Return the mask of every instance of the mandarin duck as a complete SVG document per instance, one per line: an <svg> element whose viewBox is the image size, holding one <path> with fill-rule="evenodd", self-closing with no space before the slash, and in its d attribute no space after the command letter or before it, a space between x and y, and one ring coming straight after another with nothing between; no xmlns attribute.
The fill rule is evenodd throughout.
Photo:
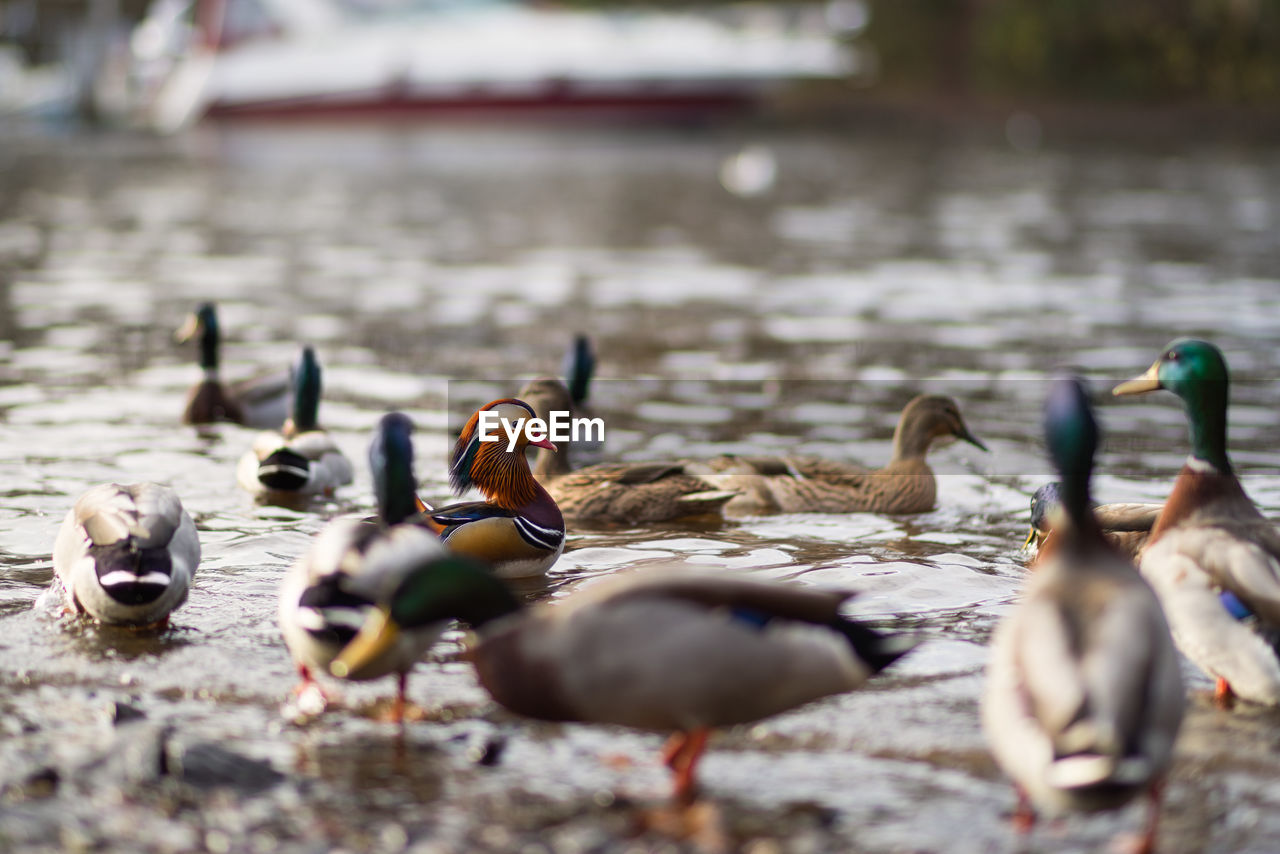
<svg viewBox="0 0 1280 854"><path fill-rule="evenodd" d="M57 583L77 612L86 612L100 622L138 627L166 622L171 612L184 603L202 552L195 526L174 490L156 483L97 485L82 494L64 519L53 548L53 564Z"/></svg>
<svg viewBox="0 0 1280 854"><path fill-rule="evenodd" d="M1189 423L1192 452L1180 472L1142 556L1140 568L1161 599L1180 649L1190 660L1217 680L1215 694L1220 705L1229 705L1234 696L1269 705L1280 705L1280 533L1266 520L1237 480L1226 450L1229 379L1226 362L1218 348L1204 340L1182 339L1172 342L1145 374L1116 386L1114 395L1131 395L1166 389L1183 399Z"/></svg>
<svg viewBox="0 0 1280 854"><path fill-rule="evenodd" d="M289 375L284 371L240 381L229 385L222 382L219 376L220 330L214 303L204 303L186 319L185 323L174 335L180 344L199 337L199 363L204 378L190 389L182 418L184 424L202 424L218 422L233 422L260 429L278 429L289 415L291 387Z"/></svg>
<svg viewBox="0 0 1280 854"><path fill-rule="evenodd" d="M993 637L982 706L982 727L997 762L1016 784L1019 804L1013 820L1022 832L1031 829L1037 810L1051 814L1116 808L1145 791L1150 797L1149 818L1139 851L1153 851L1163 776L1169 767L1185 704L1177 654L1159 600L1135 567L1108 543L1089 505L1089 482L1099 434L1083 384L1073 377L1054 382L1046 402L1045 429L1049 453L1061 477L1063 512L1054 531L1057 547L1039 563L1014 611L1000 623Z"/></svg>
<svg viewBox="0 0 1280 854"><path fill-rule="evenodd" d="M294 388L292 414L280 432L264 431L255 438L252 447L241 457L237 469L237 479L241 486L264 501L280 503L317 495L332 495L338 487L351 483L354 475L351 464L327 432L319 426L317 418L321 389L321 369L313 348L304 346L293 368Z"/></svg>
<svg viewBox="0 0 1280 854"><path fill-rule="evenodd" d="M290 568L280 588L279 623L301 679L298 694L313 683L315 672L328 673L332 662L344 651L372 610L387 605L407 575L417 571L431 572L459 560L434 534L416 524L405 524L415 513L411 422L403 413L389 413L379 421L369 452L379 515L372 521L346 517L332 522L318 536L309 550ZM376 656L337 675L350 680L373 680L392 673L398 675L397 694L390 715L395 722L404 719L408 673L446 629L447 620L432 624L422 624L404 632Z"/></svg>
<svg viewBox="0 0 1280 854"><path fill-rule="evenodd" d="M936 496L935 474L926 462L926 454L936 439L959 438L985 451L987 447L969 432L953 399L937 395L919 395L905 406L895 431L892 460L882 469L872 470L848 463L801 456L769 457L723 456L685 467L715 488L739 492L724 508L725 515L740 516L780 513L920 513L933 509Z"/></svg>
<svg viewBox="0 0 1280 854"><path fill-rule="evenodd" d="M565 523L559 507L531 473L525 454L527 446L556 450L550 439L530 437L527 422L536 416L532 408L521 400L508 398L491 402L472 415L462 430L451 457L450 482L457 496L474 486L485 499L434 507L418 502L421 512L416 521L438 535L452 551L483 561L501 578L524 578L542 575L557 561L565 546ZM501 425L482 438L481 417ZM506 428L517 433L512 448Z"/></svg>
<svg viewBox="0 0 1280 854"><path fill-rule="evenodd" d="M1163 505L1152 503L1113 503L1093 505L1092 510L1108 542L1127 558L1135 560L1145 546ZM1061 512L1061 483L1054 481L1042 486L1033 494L1030 505L1031 528L1023 548L1034 547L1039 555L1053 549L1053 521Z"/></svg>
<svg viewBox="0 0 1280 854"><path fill-rule="evenodd" d="M395 642L401 632L455 617L469 625L477 639L468 652L480 682L500 705L516 713L540 720L620 725L673 734L663 757L674 774L676 800L687 803L696 792L696 767L711 729L756 721L829 695L851 691L912 649L917 641L904 635L880 633L840 615L840 606L852 594L705 571L686 566L626 573L589 586L554 604L543 603L526 608L500 580L485 572L456 565L446 573L417 572L408 577L390 603L373 614L334 665L339 669L359 667Z"/></svg>

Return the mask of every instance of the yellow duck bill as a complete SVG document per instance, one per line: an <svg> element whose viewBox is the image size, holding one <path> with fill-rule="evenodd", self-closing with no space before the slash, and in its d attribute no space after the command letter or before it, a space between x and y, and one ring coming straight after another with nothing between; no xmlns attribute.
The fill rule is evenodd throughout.
<svg viewBox="0 0 1280 854"><path fill-rule="evenodd" d="M400 630L385 607L378 607L371 612L357 635L330 664L329 669L332 675L339 678L345 678L381 656L396 643Z"/></svg>
<svg viewBox="0 0 1280 854"><path fill-rule="evenodd" d="M1118 396L1135 395L1158 390L1163 387L1158 376L1159 362L1155 362L1144 374L1121 383L1113 389L1113 395Z"/></svg>

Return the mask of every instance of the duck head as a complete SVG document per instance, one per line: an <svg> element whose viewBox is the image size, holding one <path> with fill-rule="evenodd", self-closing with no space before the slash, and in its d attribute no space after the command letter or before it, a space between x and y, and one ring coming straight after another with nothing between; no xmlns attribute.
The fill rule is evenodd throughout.
<svg viewBox="0 0 1280 854"><path fill-rule="evenodd" d="M573 411L573 401L569 390L563 382L554 378L539 378L529 382L520 390L519 397L531 406L539 418L549 423L550 415L554 411L569 412ZM535 456L534 473L537 477L555 477L568 473L571 469L568 446L553 452L541 449Z"/></svg>
<svg viewBox="0 0 1280 854"><path fill-rule="evenodd" d="M291 381L294 388L292 414L284 429L286 436L317 429L318 425L318 409L321 392L321 369L313 347L307 346L302 348L291 369Z"/></svg>
<svg viewBox="0 0 1280 854"><path fill-rule="evenodd" d="M1120 384L1113 389L1113 394L1120 396L1140 394L1163 389L1169 390L1182 399L1187 413L1194 456L1209 463L1222 472L1230 472L1231 468L1226 452L1226 415L1229 393L1229 375L1225 359L1217 347L1206 341L1186 338L1174 341L1166 347L1160 356L1144 374Z"/></svg>
<svg viewBox="0 0 1280 854"><path fill-rule="evenodd" d="M556 451L556 447L546 436L531 436L530 423L537 415L529 404L519 399L507 398L493 401L473 414L464 427L455 446L450 465L450 482L457 494L462 494L470 485L478 488L490 502L509 509L517 509L533 501L537 496L539 488L530 471L525 455L526 447L537 447Z"/></svg>
<svg viewBox="0 0 1280 854"><path fill-rule="evenodd" d="M594 374L596 359L590 338L584 334L577 334L565 356L562 368L565 386L572 402L578 404L584 403L588 399L590 382Z"/></svg>
<svg viewBox="0 0 1280 854"><path fill-rule="evenodd" d="M412 420L401 412L392 412L383 416L380 420L369 448L369 465L372 473L380 520L387 525L395 525L416 514L419 509L416 496L417 483L413 471Z"/></svg>
<svg viewBox="0 0 1280 854"><path fill-rule="evenodd" d="M923 457L930 446L937 439L961 439L985 451L989 449L969 431L954 400L950 397L938 395L920 395L909 402L903 411L896 429L894 438L895 458Z"/></svg>
<svg viewBox="0 0 1280 854"><path fill-rule="evenodd" d="M1031 498L1030 505L1030 518L1031 530L1022 548L1025 548L1038 538L1043 539L1052 529L1051 517L1061 509L1061 483L1057 481L1052 481L1038 488Z"/></svg>
<svg viewBox="0 0 1280 854"><path fill-rule="evenodd" d="M199 336L199 365L207 371L214 371L218 366L218 355L220 340L220 332L215 305L211 301L200 305L195 312L188 315L181 327L173 333L176 343L185 343Z"/></svg>
<svg viewBox="0 0 1280 854"><path fill-rule="evenodd" d="M1077 529L1089 527L1093 519L1089 498L1089 486L1095 453L1099 443L1099 431L1083 380L1077 377L1066 377L1053 381L1045 403L1044 428L1047 448L1051 459L1060 476L1060 488L1058 492L1066 516Z"/></svg>
<svg viewBox="0 0 1280 854"><path fill-rule="evenodd" d="M330 671L339 678L359 670L382 655L393 646L401 632L457 619L477 630L487 622L518 611L522 604L511 591L482 564L460 555L445 552L441 557L415 567L399 584L388 601L371 609L359 631L330 665Z"/></svg>
<svg viewBox="0 0 1280 854"><path fill-rule="evenodd" d="M531 407L538 417L546 421L550 418L550 413L554 411L572 411L573 401L569 390L563 382L555 378L545 377L531 380L520 390L519 399L524 401Z"/></svg>

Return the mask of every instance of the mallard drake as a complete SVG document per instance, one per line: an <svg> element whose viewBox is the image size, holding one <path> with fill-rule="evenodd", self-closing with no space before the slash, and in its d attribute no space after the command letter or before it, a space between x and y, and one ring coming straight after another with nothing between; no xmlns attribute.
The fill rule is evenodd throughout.
<svg viewBox="0 0 1280 854"><path fill-rule="evenodd" d="M219 376L220 330L214 303L203 303L174 335L179 344L199 337L199 364L205 376L189 392L182 419L185 424L201 424L226 421L262 429L278 429L289 415L291 387L289 374L285 371L224 385Z"/></svg>
<svg viewBox="0 0 1280 854"><path fill-rule="evenodd" d="M480 681L498 703L516 713L543 720L615 724L674 734L663 756L675 775L675 797L686 802L696 793L695 770L711 729L756 721L825 696L853 690L916 646L914 638L882 634L839 615L840 606L851 594L679 567L633 572L595 584L554 605L544 603L526 609L504 584L486 572L455 566L444 573L414 572L391 602L373 614L333 666L338 671L360 667L395 642L401 632L454 617L469 624L478 639L468 650Z"/></svg>
<svg viewBox="0 0 1280 854"><path fill-rule="evenodd" d="M1216 695L1221 705L1229 704L1234 695L1271 706L1280 703L1280 535L1247 496L1235 475L1226 451L1229 379L1226 361L1216 346L1196 339L1180 339L1170 344L1145 374L1116 386L1115 395L1131 395L1167 388L1183 400L1188 417L1192 447L1143 554L1140 568L1161 599L1180 649L1199 667L1217 679Z"/></svg>
<svg viewBox="0 0 1280 854"><path fill-rule="evenodd" d="M1169 765L1185 702L1177 654L1157 597L1132 564L1109 546L1089 506L1089 481L1099 434L1083 384L1073 378L1056 381L1046 402L1045 427L1049 452L1062 478L1063 513L1054 535L1059 544L1031 577L1016 609L999 625L993 638L981 713L985 734L997 762L1019 788L1019 805L1014 822L1024 831L1034 822L1035 811L1094 810L1118 807L1144 791L1151 795L1150 817L1141 850L1153 851L1162 778Z"/></svg>
<svg viewBox="0 0 1280 854"><path fill-rule="evenodd" d="M245 489L266 501L287 501L308 496L333 494L338 487L350 483L353 478L352 466L340 449L318 423L317 417L321 388L321 369L313 348L304 346L294 367L293 413L280 432L266 431L256 437L250 450L241 457L237 470L237 480Z"/></svg>
<svg viewBox="0 0 1280 854"><path fill-rule="evenodd" d="M336 519L323 530L306 553L289 570L280 588L279 619L282 632L305 688L314 681L314 672L328 673L332 662L349 644L373 608L387 606L405 578L415 571L430 572L460 559L429 531L415 524L402 524L416 513L413 499L411 421L399 412L382 417L369 450L379 514L373 521L350 518ZM448 626L447 619L433 624L421 624L400 634L376 656L342 673L342 678L364 681L395 673L398 678L398 691L391 715L396 722L404 718L408 673Z"/></svg>
<svg viewBox="0 0 1280 854"><path fill-rule="evenodd" d="M496 427L490 434L492 440L481 440L480 419L484 414L516 431L516 424L536 417L532 408L522 400L507 398L491 402L472 415L462 430L451 457L450 482L458 496L473 486L483 494L484 500L434 507L424 504L418 521L438 535L452 551L486 562L497 575L508 579L540 576L557 561L565 545L565 521L555 501L531 474L524 450L530 446L555 450L556 446L547 438L531 439L526 425L520 425L514 448L508 449L509 441L504 427Z"/></svg>
<svg viewBox="0 0 1280 854"><path fill-rule="evenodd" d="M1132 560L1137 558L1145 544L1164 504L1146 503L1094 504L1092 511L1109 543L1124 556ZM1054 481L1041 486L1032 496L1030 507L1031 528L1023 547L1034 546L1038 554L1043 555L1054 549L1053 519L1061 513L1061 482Z"/></svg>
<svg viewBox="0 0 1280 854"><path fill-rule="evenodd" d="M715 488L738 492L723 509L726 515L740 516L779 513L850 513L854 512L917 513L932 510L936 496L936 479L925 457L934 440L955 437L986 451L986 446L970 433L953 398L936 395L919 395L906 405L895 430L892 460L882 469L871 470L852 464L802 456L770 457L722 456L687 468Z"/></svg>
<svg viewBox="0 0 1280 854"><path fill-rule="evenodd" d="M165 622L171 612L185 602L201 553L196 527L173 489L154 483L123 485L112 483L95 486L80 496L62 524L54 546L53 561L56 578L73 607L105 623L142 627Z"/></svg>

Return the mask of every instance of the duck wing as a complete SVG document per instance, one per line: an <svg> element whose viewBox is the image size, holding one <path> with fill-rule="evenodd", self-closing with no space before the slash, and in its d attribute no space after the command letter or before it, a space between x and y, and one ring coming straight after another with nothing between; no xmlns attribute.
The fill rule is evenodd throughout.
<svg viewBox="0 0 1280 854"><path fill-rule="evenodd" d="M1109 532L1150 532L1164 507L1164 504L1146 503L1113 503L1095 506L1094 512L1102 529Z"/></svg>

